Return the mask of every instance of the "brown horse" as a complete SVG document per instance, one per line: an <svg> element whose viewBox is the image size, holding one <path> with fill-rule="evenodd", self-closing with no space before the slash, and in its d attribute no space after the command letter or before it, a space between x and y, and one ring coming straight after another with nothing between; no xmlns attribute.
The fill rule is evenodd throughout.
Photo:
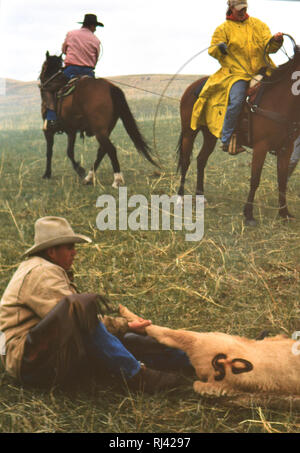
<svg viewBox="0 0 300 453"><path fill-rule="evenodd" d="M289 218L293 217L288 210L286 202L286 190L289 160L293 149L293 142L300 132L300 98L293 87L297 76L296 71L300 71L300 47L295 47L294 57L274 71L271 77L262 82L263 90L259 108L253 107L251 117L252 141L250 145L246 140L242 144L253 147L250 189L247 201L244 207L245 220L247 225L255 225L256 221L253 216L253 204L256 191L259 185L263 165L268 151L275 151L277 156L277 172L279 195L279 215L284 218ZM186 175L190 162L194 142L199 130L203 132L203 144L197 159L197 178L196 195L204 195L204 170L209 157L215 148L217 138L211 134L206 126L202 126L193 131L190 126L193 107L197 97L196 93L199 86L204 79L195 82L187 88L182 97L180 106L181 120L181 133L178 143L178 167L181 171L181 180L178 192L179 200L184 194L184 187Z"/></svg>
<svg viewBox="0 0 300 453"><path fill-rule="evenodd" d="M109 137L120 117L127 132L137 149L148 161L157 166L150 154L151 150L141 134L129 107L124 94L122 90L110 82L102 78L83 77L77 82L75 90L67 96L60 98L62 99L58 104L58 115L62 131L67 133L68 139L67 153L77 174L83 178L86 172L74 158L74 149L77 132L91 136L96 136L99 146L96 159L92 168L84 180L85 184L91 183L94 175L103 157L107 154L111 161L115 177L113 187L117 187L120 183L124 183L117 156L117 152ZM53 79L61 74L62 66L62 57L52 56L47 52L46 59L43 64L40 78L42 90ZM54 132L45 130L44 134L47 142L47 163L44 178L50 178L54 139ZM46 110L42 106L42 115L45 120Z"/></svg>

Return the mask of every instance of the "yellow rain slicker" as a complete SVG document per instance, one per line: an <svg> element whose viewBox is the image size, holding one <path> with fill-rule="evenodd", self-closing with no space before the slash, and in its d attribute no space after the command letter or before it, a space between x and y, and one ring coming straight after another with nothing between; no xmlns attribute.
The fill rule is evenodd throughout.
<svg viewBox="0 0 300 453"><path fill-rule="evenodd" d="M211 56L217 59L221 65L220 69L208 79L199 97L194 105L191 121L191 128L195 130L202 125L206 125L212 134L219 138L221 134L229 97L230 90L233 84L239 80L243 80L250 81L265 64L263 56L265 47L272 35L267 25L258 19L250 17L243 22L236 22L231 20L227 20L216 29L213 35L210 48L208 52ZM276 42L274 39L268 49L269 53L275 53L281 46L283 42ZM226 43L229 54L224 56L216 45L223 42Z"/></svg>

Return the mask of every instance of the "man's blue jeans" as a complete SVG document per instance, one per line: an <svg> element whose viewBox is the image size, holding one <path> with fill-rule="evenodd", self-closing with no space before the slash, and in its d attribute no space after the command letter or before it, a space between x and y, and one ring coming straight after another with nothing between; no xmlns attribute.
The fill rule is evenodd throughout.
<svg viewBox="0 0 300 453"><path fill-rule="evenodd" d="M182 351L174 348L162 347L160 352L152 352L145 347L135 358L121 342L118 338L111 334L106 328L103 323L99 321L93 333L82 332L82 337L85 347L87 361L96 366L97 370L102 370L105 374L109 373L119 379L130 379L138 373L141 367L141 361L150 368L161 370L172 371L177 370L192 369L188 356ZM41 366L40 369L27 371L22 373L22 381L28 385L37 385L42 379L41 375L44 375L46 370L47 375L54 378L55 372L52 366L51 369Z"/></svg>
<svg viewBox="0 0 300 453"><path fill-rule="evenodd" d="M151 353L146 350L140 353L138 357L134 357L124 346L119 339L107 331L103 323L99 322L93 334L86 338L86 350L89 357L101 367L117 377L125 377L125 379L129 379L139 372L140 368L140 361L150 368L168 371L172 371L192 367L187 355L182 351L174 348L164 347L161 352Z"/></svg>
<svg viewBox="0 0 300 453"><path fill-rule="evenodd" d="M140 363L123 345L120 340L109 332L107 330L105 326L102 322L99 322L95 330L92 334L85 338L85 344L87 355L98 365L110 373L118 377L123 376L128 379L134 376L140 369Z"/></svg>
<svg viewBox="0 0 300 453"><path fill-rule="evenodd" d="M229 101L223 125L221 140L222 143L228 145L231 137L236 127L237 121L243 105L245 99L248 86L248 82L243 80L239 80L232 85L229 96Z"/></svg>

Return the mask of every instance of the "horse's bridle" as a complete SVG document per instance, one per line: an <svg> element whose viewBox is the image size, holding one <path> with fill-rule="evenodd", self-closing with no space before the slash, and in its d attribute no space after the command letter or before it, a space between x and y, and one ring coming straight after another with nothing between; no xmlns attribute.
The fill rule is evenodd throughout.
<svg viewBox="0 0 300 453"><path fill-rule="evenodd" d="M55 78L63 72L63 70L61 69L44 82L38 85L42 89Z"/></svg>
<svg viewBox="0 0 300 453"><path fill-rule="evenodd" d="M283 125L286 125L288 130L288 139L293 139L297 133L299 136L300 128L300 120L292 122L285 116L279 113L263 109L256 104L252 104L250 101L250 97L247 97L246 102L248 105L251 112L259 115ZM267 61L267 52L272 40L272 37L265 47L264 52L264 60L268 68L276 71L280 71L286 68L280 66L276 68L270 65ZM294 58L297 51L299 51L294 39L290 35L282 34L288 37L292 41L294 49ZM282 78L272 81L267 82L262 80L262 84L268 84L278 83ZM293 58L289 58L290 62Z"/></svg>

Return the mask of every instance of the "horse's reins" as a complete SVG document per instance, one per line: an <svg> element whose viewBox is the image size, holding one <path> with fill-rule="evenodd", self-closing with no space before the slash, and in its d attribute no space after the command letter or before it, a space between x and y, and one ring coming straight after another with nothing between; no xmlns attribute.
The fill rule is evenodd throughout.
<svg viewBox="0 0 300 453"><path fill-rule="evenodd" d="M55 78L63 72L63 70L61 69L44 82L38 85L42 89Z"/></svg>

